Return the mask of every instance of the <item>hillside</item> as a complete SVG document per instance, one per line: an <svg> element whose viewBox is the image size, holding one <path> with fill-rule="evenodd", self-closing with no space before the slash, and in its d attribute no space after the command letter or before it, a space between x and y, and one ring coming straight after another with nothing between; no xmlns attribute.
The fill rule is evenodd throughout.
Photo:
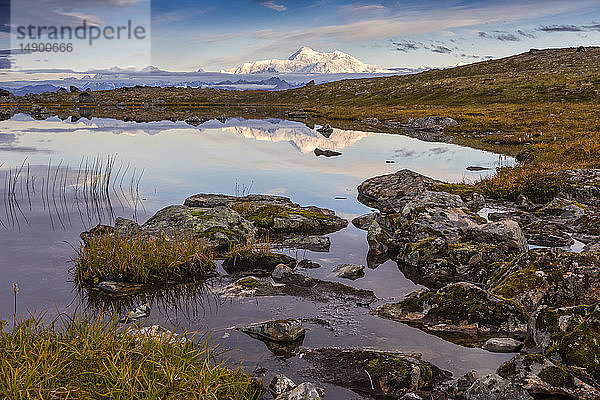
<svg viewBox="0 0 600 400"><path fill-rule="evenodd" d="M92 116L141 121L165 119L184 120L192 116L211 118L221 115L247 117L285 117L287 110L304 110L310 115L305 121L309 124L330 124L337 127L396 133L408 133L390 121L405 123L411 118L435 115L453 117L460 123L447 132L456 143L514 155L519 154L525 166L502 171L486 188L501 195L514 195L533 178L555 170L581 167L600 168L600 115L597 111L600 104L600 48L594 47L581 52L573 48L537 50L501 59L488 61L442 70L432 70L412 75L339 81L277 92L257 91L231 91L212 89L139 87L92 92L92 98L85 103L79 103L79 93L46 94L21 97L5 107L12 113L18 111L31 113L31 104L43 104L54 114L65 117L72 115ZM376 118L382 122L363 121L367 118Z"/></svg>

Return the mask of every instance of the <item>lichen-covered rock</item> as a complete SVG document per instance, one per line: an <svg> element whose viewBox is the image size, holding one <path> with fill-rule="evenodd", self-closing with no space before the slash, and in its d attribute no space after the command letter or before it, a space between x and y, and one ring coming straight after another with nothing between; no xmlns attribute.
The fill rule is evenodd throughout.
<svg viewBox="0 0 600 400"><path fill-rule="evenodd" d="M224 260L222 265L226 272L230 274L239 273L252 273L258 275L270 275L278 265L283 264L294 267L296 263L295 259L284 254L269 252L247 250L249 251L241 251L230 255Z"/></svg>
<svg viewBox="0 0 600 400"><path fill-rule="evenodd" d="M355 349L322 348L322 349L306 350L303 354L310 364L307 374L320 380L373 396L385 396L391 398L397 398L411 391L420 390L424 391L433 389L436 385L448 379L451 374L440 369L431 363L423 361L413 356L397 353L392 353Z"/></svg>
<svg viewBox="0 0 600 400"><path fill-rule="evenodd" d="M256 229L253 225L234 210L227 207L203 208L183 206L169 206L159 211L145 223L142 226L142 232L155 236L165 236L170 238L185 237L197 238L206 246L215 249L228 249L231 243L243 243L253 239L256 233Z"/></svg>
<svg viewBox="0 0 600 400"><path fill-rule="evenodd" d="M115 228L111 226L107 225L100 224L95 227L87 231L80 233L80 237L85 244L90 240L96 237L106 235L111 235L115 233Z"/></svg>
<svg viewBox="0 0 600 400"><path fill-rule="evenodd" d="M226 207L237 211L257 228L274 236L274 240L280 237L289 238L290 234L314 235L331 233L346 227L349 222L335 215L335 212L327 209L312 206L304 207L295 204L288 198L270 195L251 195L240 197L212 194L198 194L187 198L184 204L191 207Z"/></svg>
<svg viewBox="0 0 600 400"><path fill-rule="evenodd" d="M441 289L413 293L400 303L383 305L372 312L381 317L405 323L435 335L456 343L472 346L480 346L488 339L492 337L501 336L524 340L527 330L526 325L529 319L529 315L522 306L514 302L495 296L472 284L463 282L449 285Z"/></svg>
<svg viewBox="0 0 600 400"><path fill-rule="evenodd" d="M284 264L278 264L275 268L271 274L272 279L277 283L290 284L299 286L308 287L314 285L316 281L312 278L306 275L294 272L291 268Z"/></svg>
<svg viewBox="0 0 600 400"><path fill-rule="evenodd" d="M317 252L328 252L330 248L331 244L329 237L321 236L310 235L308 236L297 236L289 238L280 239L279 244L283 247L287 247L299 249L304 249Z"/></svg>
<svg viewBox="0 0 600 400"><path fill-rule="evenodd" d="M491 374L483 377L476 380L471 387L466 390L464 396L465 400L534 400L525 389L520 386L509 381L495 374Z"/></svg>
<svg viewBox="0 0 600 400"><path fill-rule="evenodd" d="M564 396L563 397L587 400L600 399L600 391L596 388L586 383L577 377L571 369L563 365L555 363L542 355L536 354L529 354L527 355L517 355L510 360L502 364L497 370L497 374L508 380L525 388L530 394L545 398Z"/></svg>
<svg viewBox="0 0 600 400"><path fill-rule="evenodd" d="M557 196L567 199L590 205L600 205L600 169L577 169L571 170L558 171L552 174L552 178L555 182Z"/></svg>
<svg viewBox="0 0 600 400"><path fill-rule="evenodd" d="M411 129L436 130L442 130L448 127L452 127L458 125L457 121L449 117L430 116L416 119L410 119L408 122L407 127Z"/></svg>
<svg viewBox="0 0 600 400"><path fill-rule="evenodd" d="M271 341L282 342L293 342L299 340L306 334L306 330L304 329L300 320L289 318L291 319L278 320L255 323L243 326L238 328L239 330L252 336L254 336Z"/></svg>
<svg viewBox="0 0 600 400"><path fill-rule="evenodd" d="M357 217L352 220L352 224L357 228L363 230L368 230L372 223L375 219L378 214L379 213L371 213Z"/></svg>
<svg viewBox="0 0 600 400"><path fill-rule="evenodd" d="M527 240L528 244L547 247L564 247L572 245L575 241L573 239L565 229L565 227L557 224L539 220L528 225L523 228L523 232Z"/></svg>
<svg viewBox="0 0 600 400"><path fill-rule="evenodd" d="M325 393L324 389L321 388L310 382L305 382L290 390L279 395L275 400L320 400L324 398Z"/></svg>
<svg viewBox="0 0 600 400"><path fill-rule="evenodd" d="M276 375L271 381L269 385L269 390L274 397L276 397L295 388L297 385L289 378L283 375Z"/></svg>
<svg viewBox="0 0 600 400"><path fill-rule="evenodd" d="M132 220L119 217L115 221L115 230L117 234L121 236L125 236L134 237L140 235L142 232L141 226L136 222Z"/></svg>
<svg viewBox="0 0 600 400"><path fill-rule="evenodd" d="M406 203L412 199L416 194L421 193L432 188L436 184L443 183L409 170L405 169L392 174L375 177L367 180L358 187L358 200L362 203L370 207L376 208L384 212L400 212Z"/></svg>
<svg viewBox="0 0 600 400"><path fill-rule="evenodd" d="M596 253L573 253L555 249L536 249L520 256L514 260L497 266L497 271L485 287L493 294L516 301L526 307L529 312L533 312L542 305L546 305L554 307L566 307L579 305L592 304L600 301L600 255Z"/></svg>
<svg viewBox="0 0 600 400"><path fill-rule="evenodd" d="M555 198L535 212L540 215L557 217L563 219L568 219L573 220L581 217L585 215L588 208L587 206L578 202L560 198Z"/></svg>
<svg viewBox="0 0 600 400"><path fill-rule="evenodd" d="M468 228L465 234L468 239L478 243L486 243L501 246L506 252L526 252L528 248L527 242L517 222L509 220L501 220L503 221L494 222L481 225L476 225Z"/></svg>

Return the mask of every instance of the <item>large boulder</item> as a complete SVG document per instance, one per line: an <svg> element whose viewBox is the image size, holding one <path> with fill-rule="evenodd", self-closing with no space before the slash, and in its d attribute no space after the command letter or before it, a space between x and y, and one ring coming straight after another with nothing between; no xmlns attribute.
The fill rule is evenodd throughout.
<svg viewBox="0 0 600 400"><path fill-rule="evenodd" d="M383 305L372 311L377 316L405 323L453 342L470 346L480 346L488 339L499 336L514 338L518 340L523 340L526 334L529 315L522 306L514 302L493 295L473 284L462 282L450 285L438 290L430 290L422 292L415 292L399 303Z"/></svg>
<svg viewBox="0 0 600 400"><path fill-rule="evenodd" d="M539 306L566 307L580 305L593 304L600 301L600 253L576 253L568 252L557 249L536 249L520 256L512 261L497 265L497 270L493 277L487 282L486 288L493 294L516 301L526 307L529 312L534 312Z"/></svg>
<svg viewBox="0 0 600 400"><path fill-rule="evenodd" d="M306 235L325 234L334 232L346 227L349 222L337 216L334 211L313 206L303 207L293 203L290 199L281 196L263 195L251 195L240 197L210 194L198 194L187 198L184 204L189 207L225 207L233 209L249 221L262 232L268 233L275 239L299 234Z"/></svg>
<svg viewBox="0 0 600 400"><path fill-rule="evenodd" d="M555 363L542 355L536 354L530 354L528 355L517 355L510 360L502 364L497 370L497 374L508 380L521 386L525 389L532 395L543 398L572 398L585 400L600 399L600 390L579 379L571 369L563 365Z"/></svg>
<svg viewBox="0 0 600 400"><path fill-rule="evenodd" d="M348 388L355 391L376 397L397 398L411 391L420 390L430 390L440 383L448 379L451 374L437 367L414 356L398 353L392 353L355 349L322 348L322 349L306 350L302 355L310 364L307 374L322 381Z"/></svg>
<svg viewBox="0 0 600 400"><path fill-rule="evenodd" d="M466 235L467 239L480 243L486 243L501 246L506 252L515 252L519 253L528 251L528 245L519 225L517 222L509 220L501 220L503 221L494 222L481 225L477 225L470 227L466 230Z"/></svg>
<svg viewBox="0 0 600 400"><path fill-rule="evenodd" d="M254 323L237 328L241 331L249 335L261 338L261 339L279 342L294 342L304 337L307 331L304 329L300 320L290 318L288 319Z"/></svg>
<svg viewBox="0 0 600 400"><path fill-rule="evenodd" d="M214 249L228 249L231 243L245 243L254 239L256 232L256 228L236 211L227 207L204 208L183 206L169 206L159 211L145 223L141 227L143 233L155 236L165 236L171 238L183 237L192 238L197 238L207 246Z"/></svg>

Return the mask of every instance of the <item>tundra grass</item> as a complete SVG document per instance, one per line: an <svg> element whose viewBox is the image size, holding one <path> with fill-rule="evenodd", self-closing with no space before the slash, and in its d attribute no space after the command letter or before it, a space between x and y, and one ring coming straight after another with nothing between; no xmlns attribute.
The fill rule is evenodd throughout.
<svg viewBox="0 0 600 400"><path fill-rule="evenodd" d="M258 399L262 394L262 385L240 371L231 370L216 360L218 350L206 341L197 342L191 337L179 341L140 335L134 336L130 330L113 322L106 323L100 320L92 321L81 319L67 321L60 329L48 327L36 318L19 323L11 332L5 332L0 325L0 397L8 399L178 399Z"/></svg>
<svg viewBox="0 0 600 400"><path fill-rule="evenodd" d="M206 278L215 271L215 267L212 252L204 247L200 242L191 238L178 238L171 240L161 237L157 238L141 235L132 237L111 234L91 237L77 250L77 254L72 260L76 282L83 285L89 285L108 280L139 284L154 284L198 281Z"/></svg>

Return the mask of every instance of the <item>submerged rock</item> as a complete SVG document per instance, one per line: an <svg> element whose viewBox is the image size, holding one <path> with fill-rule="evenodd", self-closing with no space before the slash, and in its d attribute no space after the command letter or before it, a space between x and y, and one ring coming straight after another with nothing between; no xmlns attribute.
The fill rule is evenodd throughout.
<svg viewBox="0 0 600 400"><path fill-rule="evenodd" d="M321 268L321 265L312 261L313 260L305 259L304 259L299 262L298 262L297 266L298 268L311 269L316 269Z"/></svg>
<svg viewBox="0 0 600 400"><path fill-rule="evenodd" d="M298 237L286 238L281 240L279 244L284 247L287 247L300 249L304 249L317 252L328 252L330 248L331 244L329 237L323 236L296 236Z"/></svg>
<svg viewBox="0 0 600 400"><path fill-rule="evenodd" d="M342 154L341 152L330 150L329 149L323 150L319 148L315 148L314 153L317 157L322 156L328 157L332 157L341 156Z"/></svg>
<svg viewBox="0 0 600 400"><path fill-rule="evenodd" d="M113 295L125 295L137 292L141 287L141 285L125 283L123 282L107 281L103 281L99 283L93 288L100 290L105 293Z"/></svg>
<svg viewBox="0 0 600 400"><path fill-rule="evenodd" d="M430 290L423 292L415 292L399 303L380 306L373 313L381 317L405 323L455 343L473 346L481 346L487 339L500 335L520 340L524 340L527 330L526 326L529 316L523 307L513 302L495 296L472 284L463 282L449 285L439 290Z"/></svg>
<svg viewBox="0 0 600 400"><path fill-rule="evenodd" d="M271 381L268 388L272 395L276 397L295 388L297 385L289 378L283 375L276 375Z"/></svg>
<svg viewBox="0 0 600 400"><path fill-rule="evenodd" d="M119 322L123 323L135 321L144 318L148 317L150 314L150 305L151 304L147 303L142 305L127 313L127 315L123 317L119 320Z"/></svg>
<svg viewBox="0 0 600 400"><path fill-rule="evenodd" d="M290 318L290 319L270 321L255 323L243 326L238 328L241 331L249 335L272 341L281 342L293 342L303 338L306 333L301 321L296 319Z"/></svg>
<svg viewBox="0 0 600 400"><path fill-rule="evenodd" d="M278 283L289 284L306 287L313 286L316 281L312 278L303 274L295 273L291 268L284 264L278 264L275 268L271 274L273 280Z"/></svg>
<svg viewBox="0 0 600 400"><path fill-rule="evenodd" d="M337 277L342 278L353 280L359 279L365 275L364 272L365 267L360 265L350 264L342 264L335 267L333 271Z"/></svg>
<svg viewBox="0 0 600 400"><path fill-rule="evenodd" d="M280 287L276 287L271 283L267 281L263 281L253 276L248 276L239 279L221 290L221 295L228 297L242 297L265 296L283 295L283 292Z"/></svg>
<svg viewBox="0 0 600 400"><path fill-rule="evenodd" d="M231 274L238 273L252 273L260 275L269 275L275 270L276 266L283 264L288 265L295 266L296 262L294 258L283 254L259 251L242 251L228 257L223 261L223 267L227 273Z"/></svg>
<svg viewBox="0 0 600 400"><path fill-rule="evenodd" d="M302 355L311 365L306 372L309 375L323 381L373 396L382 396L397 398L411 391L420 390L424 391L433 389L436 385L448 379L451 374L440 369L431 363L423 361L413 356L397 353L390 353L366 350L352 349L323 348L323 349L306 350Z"/></svg>
<svg viewBox="0 0 600 400"><path fill-rule="evenodd" d="M542 355L536 354L530 354L528 355L517 355L510 360L504 363L498 368L497 373L504 378L523 387L531 394L542 398L563 397L590 400L600 398L600 390L586 383L577 377L575 371L561 364L556 364Z"/></svg>

